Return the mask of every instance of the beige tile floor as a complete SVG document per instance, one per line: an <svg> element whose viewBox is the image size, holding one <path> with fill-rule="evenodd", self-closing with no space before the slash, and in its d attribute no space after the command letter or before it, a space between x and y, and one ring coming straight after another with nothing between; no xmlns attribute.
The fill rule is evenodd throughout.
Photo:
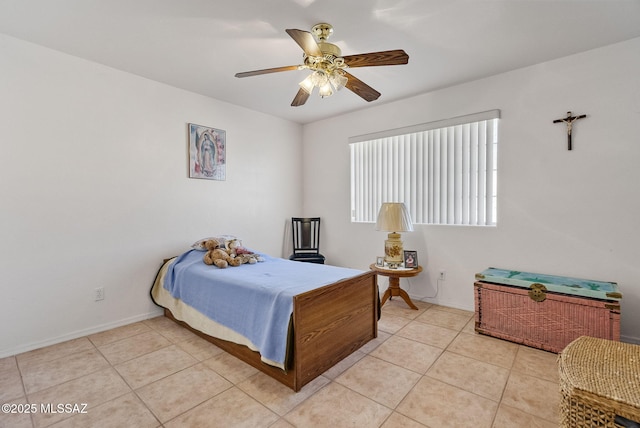
<svg viewBox="0 0 640 428"><path fill-rule="evenodd" d="M473 313L417 302L419 311L409 309L401 299L393 299L384 306L377 339L369 343L296 393L163 317L155 318L0 360L0 402L21 405L30 404L36 411L30 414L0 413L0 427L167 427L275 427L358 427L557 427L559 395L555 354L476 334L473 330ZM69 408L57 409L58 404L70 404ZM43 412L49 404L56 412Z"/></svg>

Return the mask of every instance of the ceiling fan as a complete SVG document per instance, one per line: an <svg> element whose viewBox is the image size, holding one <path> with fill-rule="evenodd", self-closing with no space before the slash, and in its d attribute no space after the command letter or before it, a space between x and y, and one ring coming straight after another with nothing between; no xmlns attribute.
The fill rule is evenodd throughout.
<svg viewBox="0 0 640 428"><path fill-rule="evenodd" d="M312 27L311 32L295 29L287 29L286 31L303 50L303 64L280 67L237 73L235 77L241 78L284 71L308 69L313 72L300 83L300 88L290 105L295 106L301 106L306 102L315 87L318 87L318 93L323 98L332 95L334 91L345 87L369 102L376 100L381 94L345 70L349 68L375 66L399 65L408 63L409 57L403 50L393 50L343 56L339 47L326 41L333 32L333 27L326 23L320 23Z"/></svg>

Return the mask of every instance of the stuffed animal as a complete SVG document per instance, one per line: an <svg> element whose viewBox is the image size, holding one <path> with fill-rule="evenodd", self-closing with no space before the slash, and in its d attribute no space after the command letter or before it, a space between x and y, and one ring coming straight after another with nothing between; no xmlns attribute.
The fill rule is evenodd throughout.
<svg viewBox="0 0 640 428"><path fill-rule="evenodd" d="M241 242L237 239L233 239L227 242L228 252L230 256L241 260L241 264L253 264L264 261L264 258L248 249L242 246Z"/></svg>
<svg viewBox="0 0 640 428"><path fill-rule="evenodd" d="M233 266L238 266L242 263L240 259L236 259L232 257L223 249L219 247L219 242L215 240L206 241L204 245L207 251L203 258L204 263L210 265L214 265L220 268L225 268L230 265Z"/></svg>
<svg viewBox="0 0 640 428"><path fill-rule="evenodd" d="M264 259L260 256L256 254L252 253L249 254L240 254L236 255L235 259L240 260L242 265L243 264L255 264L255 263L264 261Z"/></svg>
<svg viewBox="0 0 640 428"><path fill-rule="evenodd" d="M232 239L225 242L226 249L231 257L235 257L240 254L252 254L252 252L244 247L242 245L241 241L237 239Z"/></svg>

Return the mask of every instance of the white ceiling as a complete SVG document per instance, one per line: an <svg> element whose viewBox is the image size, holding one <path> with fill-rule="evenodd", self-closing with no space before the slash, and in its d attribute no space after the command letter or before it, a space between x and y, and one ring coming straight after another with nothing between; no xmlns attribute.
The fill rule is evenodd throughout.
<svg viewBox="0 0 640 428"><path fill-rule="evenodd" d="M561 57L640 36L640 0L209 0L0 0L0 32L18 38L190 91L301 123L306 123ZM303 107L290 107L300 81L309 73L301 70L237 79L235 72L301 64L302 50L284 31L288 28L307 30L320 21L333 24L334 33L329 41L340 46L344 55L404 48L410 57L408 65L350 69L352 74L382 93L378 100L368 103L347 89L323 100L314 94Z"/></svg>

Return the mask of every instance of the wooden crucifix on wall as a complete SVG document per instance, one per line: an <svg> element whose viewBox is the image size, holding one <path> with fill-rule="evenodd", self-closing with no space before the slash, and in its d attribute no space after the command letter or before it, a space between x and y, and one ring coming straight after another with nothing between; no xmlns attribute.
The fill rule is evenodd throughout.
<svg viewBox="0 0 640 428"><path fill-rule="evenodd" d="M559 123L561 122L566 123L567 127L568 143L568 150L572 150L572 128L575 121L586 117L586 115L572 116L571 111L567 112L567 117L559 119L553 121L553 123Z"/></svg>

